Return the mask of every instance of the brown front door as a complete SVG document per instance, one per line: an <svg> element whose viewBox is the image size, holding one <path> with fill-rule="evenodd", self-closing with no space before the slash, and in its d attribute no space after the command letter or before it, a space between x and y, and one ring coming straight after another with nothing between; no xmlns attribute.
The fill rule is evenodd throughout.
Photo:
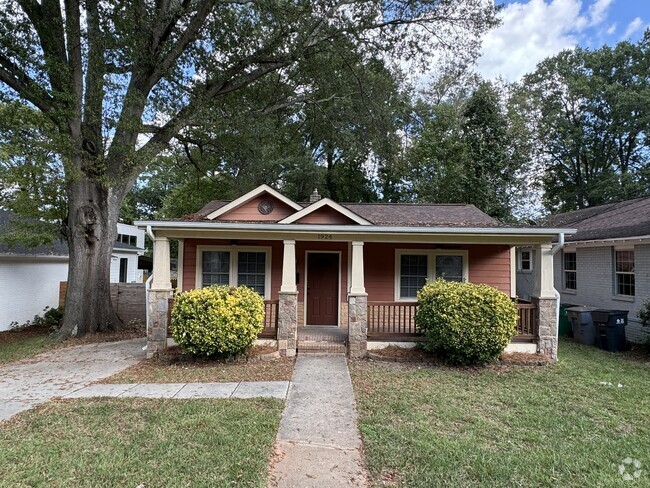
<svg viewBox="0 0 650 488"><path fill-rule="evenodd" d="M338 325L338 304L339 266L339 253L307 253L307 318L306 325L321 325L334 326Z"/></svg>

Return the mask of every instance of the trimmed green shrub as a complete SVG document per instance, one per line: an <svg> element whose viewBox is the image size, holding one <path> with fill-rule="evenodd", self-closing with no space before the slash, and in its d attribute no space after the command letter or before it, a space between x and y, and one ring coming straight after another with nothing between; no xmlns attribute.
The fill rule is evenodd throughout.
<svg viewBox="0 0 650 488"><path fill-rule="evenodd" d="M264 301L260 295L248 287L212 286L180 293L175 299L171 319L171 328L172 336L182 350L198 356L213 357L238 355L250 347L263 329Z"/></svg>
<svg viewBox="0 0 650 488"><path fill-rule="evenodd" d="M425 285L418 294L418 311L416 317L417 326L425 335L426 340L423 345L425 349L438 354L452 364L481 364L497 359L515 334L518 317L516 306L507 295L490 286L437 280Z"/></svg>

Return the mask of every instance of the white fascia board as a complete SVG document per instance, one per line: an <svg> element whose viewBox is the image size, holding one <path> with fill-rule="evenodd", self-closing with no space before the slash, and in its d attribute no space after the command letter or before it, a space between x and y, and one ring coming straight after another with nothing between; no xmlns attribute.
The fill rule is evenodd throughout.
<svg viewBox="0 0 650 488"><path fill-rule="evenodd" d="M69 255L50 255L38 254L32 255L22 254L4 254L0 253L0 260L5 261L24 261L28 262L43 261L69 261Z"/></svg>
<svg viewBox="0 0 650 488"><path fill-rule="evenodd" d="M643 236L639 236L620 238L600 239L594 240L572 241L565 241L564 247L600 247L624 244L641 244L650 242L650 235L645 235Z"/></svg>
<svg viewBox="0 0 650 488"><path fill-rule="evenodd" d="M265 184L263 184L251 191L222 207L207 215L207 219L212 220L252 200L263 193L267 193L286 204L297 211L302 209L303 207L297 203L286 197L269 186Z"/></svg>
<svg viewBox="0 0 650 488"><path fill-rule="evenodd" d="M345 216L360 225L373 225L373 224L360 216L339 204L328 198L323 198L318 201L310 205L278 222L280 224L288 224L293 223L325 206L327 206L333 210Z"/></svg>
<svg viewBox="0 0 650 488"><path fill-rule="evenodd" d="M412 234L492 235L545 236L551 236L560 234L571 235L576 233L577 229L561 228L532 228L510 227L427 227L377 226L373 225L360 227L355 225L332 225L298 224L288 226L278 223L262 224L258 223L212 222L200 221L138 221L134 224L143 227L150 226L155 230L171 229L180 230L189 229L206 231L213 230L270 231L281 232L310 232L330 234L349 234L353 233L364 234Z"/></svg>

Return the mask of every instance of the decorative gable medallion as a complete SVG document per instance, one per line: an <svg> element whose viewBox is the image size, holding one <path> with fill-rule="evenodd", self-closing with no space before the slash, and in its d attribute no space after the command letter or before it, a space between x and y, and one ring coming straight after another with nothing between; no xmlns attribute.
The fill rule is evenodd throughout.
<svg viewBox="0 0 650 488"><path fill-rule="evenodd" d="M262 200L258 205L258 210L260 214L265 215L266 215L270 214L273 210L274 206L272 201L266 200Z"/></svg>

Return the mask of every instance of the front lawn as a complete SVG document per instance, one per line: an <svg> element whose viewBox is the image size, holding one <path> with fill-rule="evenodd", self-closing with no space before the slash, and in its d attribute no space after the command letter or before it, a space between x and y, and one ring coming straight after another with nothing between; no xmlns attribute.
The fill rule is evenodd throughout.
<svg viewBox="0 0 650 488"><path fill-rule="evenodd" d="M473 369L461 369L380 363L364 361L351 362L350 367L358 405L360 430L364 441L368 467L376 485L387 485L417 487L446 486L526 486L598 487L650 485L650 365L565 340L560 343L559 364L547 367L503 366ZM638 481L625 481L618 468L626 460L639 460L642 466ZM638 471L633 462L623 465L628 475Z"/></svg>
<svg viewBox="0 0 650 488"><path fill-rule="evenodd" d="M64 487L108 487L253 486L262 487L266 486L267 466L283 406L281 401L269 399L235 400L188 400L104 399L54 401L19 415L7 423L0 423L0 469L2 486L22 487L35 486Z"/></svg>
<svg viewBox="0 0 650 488"><path fill-rule="evenodd" d="M49 330L46 328L30 327L29 328L19 329L0 332L0 364L16 361L44 352L56 346L56 341L49 336Z"/></svg>

